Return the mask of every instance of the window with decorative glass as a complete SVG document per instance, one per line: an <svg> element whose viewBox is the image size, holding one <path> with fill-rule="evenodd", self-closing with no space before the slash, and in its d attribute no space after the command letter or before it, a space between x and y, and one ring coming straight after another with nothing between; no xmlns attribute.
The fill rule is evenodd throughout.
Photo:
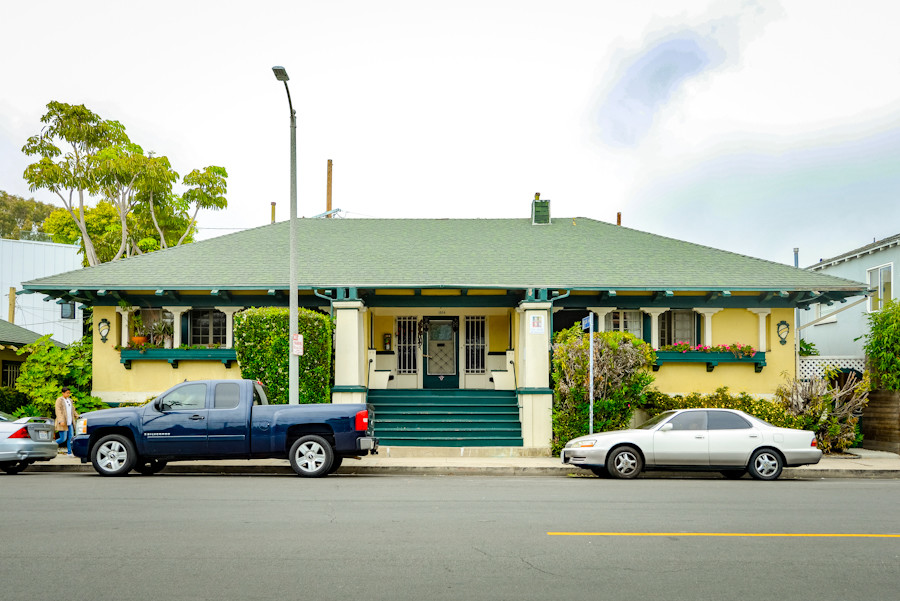
<svg viewBox="0 0 900 601"><path fill-rule="evenodd" d="M605 320L605 331L617 331L628 332L639 338L643 338L642 329L643 313L640 311L614 311L607 314Z"/></svg>
<svg viewBox="0 0 900 601"><path fill-rule="evenodd" d="M693 346L696 344L696 313L692 310L671 310L659 315L659 346L674 345L680 342L686 342Z"/></svg>
<svg viewBox="0 0 900 601"><path fill-rule="evenodd" d="M189 344L212 347L226 346L227 317L224 313L215 309L193 309L188 312L189 326Z"/></svg>
<svg viewBox="0 0 900 601"><path fill-rule="evenodd" d="M886 264L867 270L867 276L869 288L875 290L875 293L869 297L869 312L882 310L883 306L892 300L892 264Z"/></svg>

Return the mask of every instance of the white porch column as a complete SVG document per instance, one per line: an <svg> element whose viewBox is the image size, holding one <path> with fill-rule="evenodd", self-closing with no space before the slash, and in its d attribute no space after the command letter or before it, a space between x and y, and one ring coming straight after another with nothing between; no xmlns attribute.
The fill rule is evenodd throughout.
<svg viewBox="0 0 900 601"><path fill-rule="evenodd" d="M550 344L552 332L550 330L550 313L553 305L548 302L522 302L517 309L522 315L523 323L521 342L519 374L519 385L520 415L524 447L549 449L552 438L552 391L550 387Z"/></svg>
<svg viewBox="0 0 900 601"><path fill-rule="evenodd" d="M616 307L587 307L588 310L593 312L596 316L595 320L598 332L606 332L605 327L606 315L616 310Z"/></svg>
<svg viewBox="0 0 900 601"><path fill-rule="evenodd" d="M670 310L670 308L652 307L641 307L639 310L651 316L651 345L653 349L659 349L659 321L658 317L663 313Z"/></svg>
<svg viewBox="0 0 900 601"><path fill-rule="evenodd" d="M120 307L116 307L116 311L121 317L120 345L123 347L127 347L130 341L129 334L130 316L134 309L133 307L128 309L123 309Z"/></svg>
<svg viewBox="0 0 900 601"><path fill-rule="evenodd" d="M759 340L757 350L760 352L767 352L767 334L766 321L768 316L771 312L771 309L754 309L748 308L747 310L753 313L757 314L759 322Z"/></svg>
<svg viewBox="0 0 900 601"><path fill-rule="evenodd" d="M219 307L213 308L226 314L226 343L225 348L233 348L233 317L235 313L243 310L243 307L237 307L231 306Z"/></svg>
<svg viewBox="0 0 900 601"><path fill-rule="evenodd" d="M332 393L332 403L364 403L366 395L365 379L366 371L366 355L364 345L364 316L366 309L362 301L357 300L335 301L332 305L335 316L335 383Z"/></svg>
<svg viewBox="0 0 900 601"><path fill-rule="evenodd" d="M703 316L704 320L703 335L703 344L706 346L712 346L712 316L717 313L723 310L723 308L694 308L694 311Z"/></svg>
<svg viewBox="0 0 900 601"><path fill-rule="evenodd" d="M189 307L179 306L164 306L163 309L173 314L173 348L178 349L182 344L182 315L188 311Z"/></svg>

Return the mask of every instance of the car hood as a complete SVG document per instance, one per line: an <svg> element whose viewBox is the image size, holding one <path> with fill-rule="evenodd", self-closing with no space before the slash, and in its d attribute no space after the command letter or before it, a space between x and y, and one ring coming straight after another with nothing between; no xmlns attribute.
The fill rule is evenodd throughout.
<svg viewBox="0 0 900 601"><path fill-rule="evenodd" d="M99 418L112 420L122 417L134 415L143 407L123 407L121 408L114 408L91 411L83 414L79 417L90 420Z"/></svg>
<svg viewBox="0 0 900 601"><path fill-rule="evenodd" d="M600 440L613 437L632 437L637 434L646 432L646 430L634 429L628 429L624 430L621 430L602 432L592 434L579 437L571 440L570 443L580 442L586 440Z"/></svg>

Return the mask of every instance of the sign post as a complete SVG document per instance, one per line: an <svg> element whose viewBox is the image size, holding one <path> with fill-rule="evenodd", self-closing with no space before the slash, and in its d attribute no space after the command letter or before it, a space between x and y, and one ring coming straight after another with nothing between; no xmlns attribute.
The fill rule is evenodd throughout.
<svg viewBox="0 0 900 601"><path fill-rule="evenodd" d="M593 311L589 311L588 316L582 319L581 326L583 330L587 329L589 334L589 377L588 381L589 399L589 434L593 434L594 409L593 386L594 375L593 352L594 348L593 325Z"/></svg>

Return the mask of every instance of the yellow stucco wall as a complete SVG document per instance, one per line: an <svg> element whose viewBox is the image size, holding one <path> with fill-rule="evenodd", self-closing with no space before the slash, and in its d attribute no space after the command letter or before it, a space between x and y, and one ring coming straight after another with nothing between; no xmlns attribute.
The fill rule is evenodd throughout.
<svg viewBox="0 0 900 601"><path fill-rule="evenodd" d="M488 318L488 328L489 352L501 352L506 351L509 343L509 316L508 315L490 315Z"/></svg>
<svg viewBox="0 0 900 601"><path fill-rule="evenodd" d="M711 372L706 372L706 363L693 363L689 364L667 363L654 373L656 379L654 386L661 391L670 394L684 394L692 392L710 393L725 385L731 393L745 392L757 396L771 396L777 387L784 382L784 374L795 376L796 360L794 350L794 313L792 309L773 309L766 319L766 365L760 373L756 373L752 364L720 364ZM749 344L758 349L759 333L759 321L757 315L745 309L726 309L712 317L712 339L714 345L738 343ZM776 331L777 324L781 321L787 321L790 326L790 332L784 345L780 344Z"/></svg>

